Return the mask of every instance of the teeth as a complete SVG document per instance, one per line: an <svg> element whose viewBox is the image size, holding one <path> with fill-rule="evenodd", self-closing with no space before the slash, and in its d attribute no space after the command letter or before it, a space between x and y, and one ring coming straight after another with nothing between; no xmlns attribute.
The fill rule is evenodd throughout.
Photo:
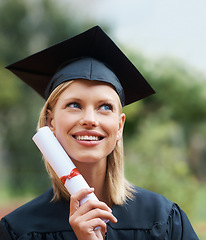
<svg viewBox="0 0 206 240"><path fill-rule="evenodd" d="M74 137L78 140L91 141L95 141L99 140L99 137L95 136L89 136L85 135L87 136L76 136Z"/></svg>

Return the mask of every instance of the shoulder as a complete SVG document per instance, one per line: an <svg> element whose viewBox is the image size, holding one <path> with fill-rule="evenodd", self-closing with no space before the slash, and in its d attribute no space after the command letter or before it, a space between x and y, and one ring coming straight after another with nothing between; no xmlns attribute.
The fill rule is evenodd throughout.
<svg viewBox="0 0 206 240"><path fill-rule="evenodd" d="M181 240L198 239L186 215L177 205L161 195L141 188L135 187L134 199L128 200L124 205L113 205L113 214L117 217L118 221L116 224L109 222L108 225L108 238L121 239L133 239L134 235L138 239L168 239Z"/></svg>
<svg viewBox="0 0 206 240"><path fill-rule="evenodd" d="M4 226L6 223L6 227L12 230L15 234L19 236L32 232L37 232L42 231L40 232L59 231L68 230L69 226L68 222L69 206L69 202L50 202L53 197L53 191L54 190L50 189L40 196L31 201L17 209L3 218L1 222ZM60 221L57 220L60 219Z"/></svg>
<svg viewBox="0 0 206 240"><path fill-rule="evenodd" d="M174 205L170 200L161 195L148 190L137 187L135 187L135 191L133 199L127 201L124 205L120 206L114 206L114 210L117 216L121 219L125 219L125 216L127 216L127 220L129 219L129 221L126 221L124 224L129 225L136 225L132 227L151 229L155 223L166 222L167 222L168 219Z"/></svg>
<svg viewBox="0 0 206 240"><path fill-rule="evenodd" d="M162 219L167 220L168 217L174 205L175 204L162 195L148 190L137 187L135 187L136 192L135 190L134 199L127 203L129 204L131 208L133 208L137 211L145 214L145 212L149 212L150 214L149 215L150 219L154 219L157 221L164 220Z"/></svg>

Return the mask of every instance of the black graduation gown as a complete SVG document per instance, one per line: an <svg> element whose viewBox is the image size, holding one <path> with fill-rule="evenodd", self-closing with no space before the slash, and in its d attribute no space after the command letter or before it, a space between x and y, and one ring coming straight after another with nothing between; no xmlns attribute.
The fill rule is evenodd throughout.
<svg viewBox="0 0 206 240"><path fill-rule="evenodd" d="M118 222L114 224L110 222L107 225L107 232L106 239L113 240L155 240L159 239L166 240L193 240L198 239L186 215L177 205L160 195L140 188L136 188L135 198L123 206L113 205L113 214L117 217ZM70 240L77 239L68 221L69 215L69 203L65 201L50 202L53 196L53 190L50 189L42 195L28 203L17 209L13 212L1 219L0 230L0 239L2 240L6 239L31 240Z"/></svg>

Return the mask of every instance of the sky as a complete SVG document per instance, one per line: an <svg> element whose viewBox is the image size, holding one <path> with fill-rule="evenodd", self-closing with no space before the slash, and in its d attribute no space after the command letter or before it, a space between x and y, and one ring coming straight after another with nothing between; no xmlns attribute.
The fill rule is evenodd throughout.
<svg viewBox="0 0 206 240"><path fill-rule="evenodd" d="M125 1L119 0L65 0L71 9L71 5L77 13L80 13L80 17L90 19L94 22L94 25L100 25L104 23L111 27L112 33L110 35L114 41L123 44L143 53L145 55L155 60L167 56L182 60L191 67L202 72L206 77L206 0L127 0Z"/></svg>

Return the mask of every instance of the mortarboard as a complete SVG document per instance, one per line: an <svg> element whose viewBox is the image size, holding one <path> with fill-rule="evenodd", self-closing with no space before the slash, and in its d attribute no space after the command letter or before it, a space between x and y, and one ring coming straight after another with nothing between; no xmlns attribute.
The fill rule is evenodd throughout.
<svg viewBox="0 0 206 240"><path fill-rule="evenodd" d="M81 78L91 80L95 80L112 83L120 97L123 106L132 103L148 96L155 92L137 69L117 46L99 26L96 26L71 38L59 43L19 61L12 64L6 67L27 84L35 90L43 97L47 99L52 90L62 82L77 78ZM91 72L91 69L96 70Z"/></svg>

